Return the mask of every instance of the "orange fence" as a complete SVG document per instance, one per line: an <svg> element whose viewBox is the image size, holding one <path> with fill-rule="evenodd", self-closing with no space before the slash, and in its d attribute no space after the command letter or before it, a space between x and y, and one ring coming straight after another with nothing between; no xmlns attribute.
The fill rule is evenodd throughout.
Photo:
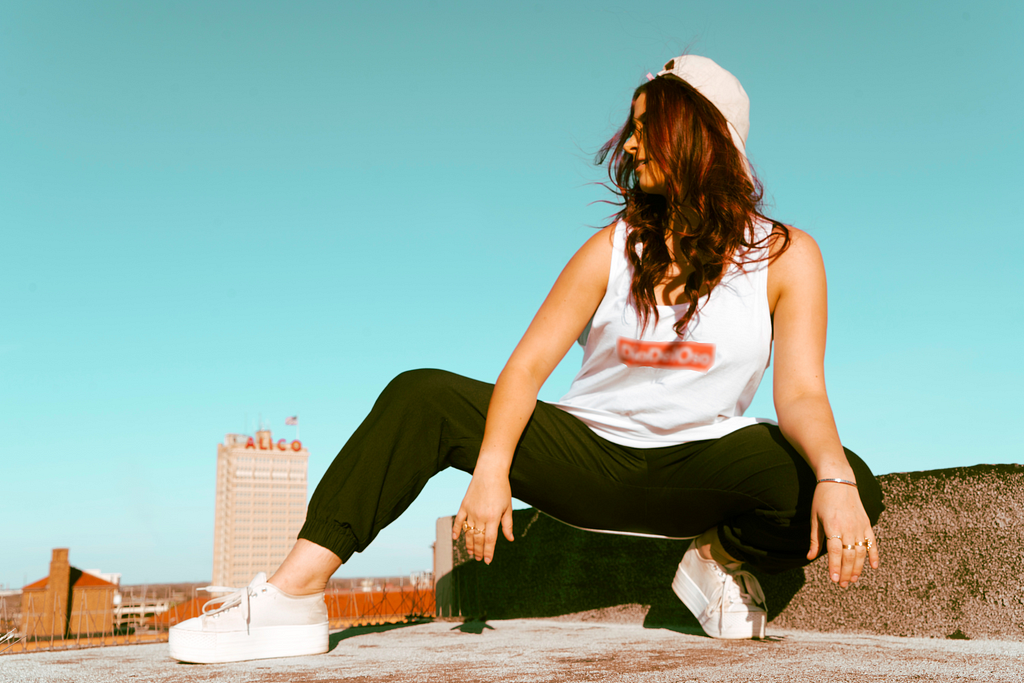
<svg viewBox="0 0 1024 683"><path fill-rule="evenodd" d="M381 590L367 591L355 589L328 591L325 596L331 627L336 628L357 625L392 623L433 617L435 610L435 595L432 587L407 586L396 586L388 583Z"/></svg>

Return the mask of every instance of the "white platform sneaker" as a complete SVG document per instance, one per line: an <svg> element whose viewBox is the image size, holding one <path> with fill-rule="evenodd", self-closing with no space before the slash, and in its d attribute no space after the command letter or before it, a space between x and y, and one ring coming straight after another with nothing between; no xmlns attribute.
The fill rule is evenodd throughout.
<svg viewBox="0 0 1024 683"><path fill-rule="evenodd" d="M228 595L216 598L204 605L204 614L173 626L169 633L170 657L182 661L196 663L213 663L326 653L329 647L329 627L327 610L323 594L307 596L292 596L266 582L266 574L260 572L246 588L238 589L214 586L206 587L213 592L234 591Z"/></svg>
<svg viewBox="0 0 1024 683"><path fill-rule="evenodd" d="M702 627L710 637L725 639L741 639L764 638L767 618L764 594L756 578L748 572L739 569L739 564L724 566L714 560L707 560L701 557L694 540L684 555L678 567L672 587L677 596L698 619Z"/></svg>

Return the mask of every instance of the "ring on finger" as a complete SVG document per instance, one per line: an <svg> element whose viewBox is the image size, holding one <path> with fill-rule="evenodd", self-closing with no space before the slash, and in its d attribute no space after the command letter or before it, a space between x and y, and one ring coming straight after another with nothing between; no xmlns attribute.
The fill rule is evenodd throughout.
<svg viewBox="0 0 1024 683"><path fill-rule="evenodd" d="M839 535L834 535L832 536L828 536L826 540L838 539L841 540L843 536Z"/></svg>
<svg viewBox="0 0 1024 683"><path fill-rule="evenodd" d="M477 529L473 528L473 533L476 534L485 534L485 530L483 529Z"/></svg>
<svg viewBox="0 0 1024 683"><path fill-rule="evenodd" d="M856 546L857 545L849 544L843 544L842 547L845 550L854 550Z"/></svg>

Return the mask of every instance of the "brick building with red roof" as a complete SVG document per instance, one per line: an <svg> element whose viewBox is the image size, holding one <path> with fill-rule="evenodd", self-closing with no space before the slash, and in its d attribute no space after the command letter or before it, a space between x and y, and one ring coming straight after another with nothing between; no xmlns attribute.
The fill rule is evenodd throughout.
<svg viewBox="0 0 1024 683"><path fill-rule="evenodd" d="M118 589L117 585L71 566L68 559L68 548L53 549L49 576L24 586L22 598L22 613L20 629L27 639L60 638L82 635L112 633L114 626L114 597Z"/></svg>

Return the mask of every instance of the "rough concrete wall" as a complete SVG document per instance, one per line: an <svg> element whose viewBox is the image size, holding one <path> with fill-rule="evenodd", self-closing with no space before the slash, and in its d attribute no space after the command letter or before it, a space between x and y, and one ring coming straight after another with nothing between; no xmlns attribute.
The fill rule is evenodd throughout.
<svg viewBox="0 0 1024 683"><path fill-rule="evenodd" d="M890 635L1024 639L1024 465L980 465L972 467L879 476L888 507L875 532L883 554L879 571L867 572L858 585L844 592L828 584L822 559L803 569L804 584L774 622L782 626L827 631L866 632Z"/></svg>
<svg viewBox="0 0 1024 683"><path fill-rule="evenodd" d="M866 572L858 585L844 590L828 582L823 558L804 568L774 576L759 575L768 600L770 622L774 625L816 631L933 637L1024 639L1024 465L980 465L973 467L879 476L887 507L876 530L882 557L880 570ZM561 524L533 510L514 513L515 542L510 544L500 537L492 565L467 561L463 547L454 546L453 570L449 580L453 614L475 617L502 618L552 616L582 612L595 619L621 619L623 615L642 613L645 625L699 632L699 625L671 592L670 584L686 542L643 539L584 532Z"/></svg>

